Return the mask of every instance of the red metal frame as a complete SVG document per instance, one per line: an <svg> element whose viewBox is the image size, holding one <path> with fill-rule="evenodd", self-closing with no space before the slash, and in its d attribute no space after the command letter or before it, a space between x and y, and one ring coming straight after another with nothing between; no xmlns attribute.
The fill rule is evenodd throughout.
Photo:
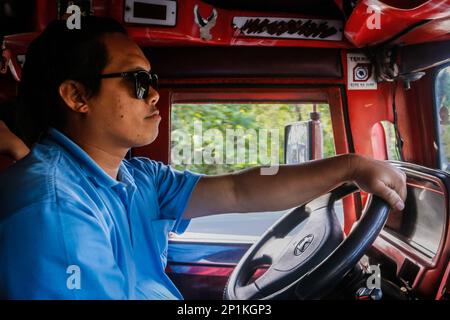
<svg viewBox="0 0 450 320"><path fill-rule="evenodd" d="M299 14L255 12L232 10L217 8L218 16L216 24L211 30L212 39L208 41L202 40L200 36L199 28L194 21L194 6L198 4L200 13L206 17L212 12L213 6L194 0L178 1L178 8L177 25L173 27L150 26L126 24L129 34L142 46L192 45L225 46L278 46L336 48L348 48L379 44L398 35L404 30L425 19L433 21L417 28L400 38L397 43L410 44L419 42L439 41L450 39L448 31L450 16L450 0L433 0L425 1L420 5L412 8L406 5L404 1L394 1L364 0L359 2L346 22L344 30L345 38L341 41L300 40L242 37L237 30L233 30L232 23L233 16L289 17L296 18L319 18ZM56 16L56 2L52 0L36 0L35 31L24 37L33 38ZM94 14L102 16L110 16L123 23L124 0L92 0ZM370 5L377 5L381 10L381 29L369 29L367 21L371 19L371 13L367 11ZM19 54L24 53L24 47L17 51L12 42L25 40L22 35L6 37L9 48ZM335 1L342 9L342 4L340 0Z"/></svg>
<svg viewBox="0 0 450 320"><path fill-rule="evenodd" d="M283 13L267 14L267 12L256 12L229 10L217 8L218 16L216 24L211 30L212 40L208 41L202 40L200 37L199 27L194 23L194 6L198 4L200 14L207 18L212 12L213 6L199 1L189 0L177 1L179 14L177 18L177 26L173 28L161 27L142 28L142 26L130 26L128 30L131 36L141 45L181 45L185 44L194 45L227 45L274 46L292 46L311 47L334 48L344 48L349 47L349 43L345 39L341 41L294 40L284 39L275 39L253 38L239 36L238 32L232 28L232 21L234 16L290 17L295 18L311 18L304 15ZM112 0L111 11L112 16L119 21L123 21L123 6L124 0Z"/></svg>
<svg viewBox="0 0 450 320"><path fill-rule="evenodd" d="M254 38L241 36L238 31L233 29L232 22L234 16L310 18L320 19L322 17L314 17L298 14L281 13L270 14L263 12L228 10L217 8L218 16L216 24L211 30L212 39L208 41L201 39L199 26L194 22L194 6L198 4L200 14L206 18L211 14L213 7L200 1L190 0L177 1L178 10L177 23L175 27L157 26L149 26L125 23L130 36L141 46L181 46L185 45L212 46L275 46L330 48L350 48L350 44L345 38L341 41L304 40L296 39L297 40L274 38ZM17 35L5 37L9 49L13 49L18 54L25 53L25 48L16 49L13 42L23 42L24 37L28 38L26 45L56 16L56 6L54 0L36 0L37 8L35 27L35 32L24 35ZM123 23L124 0L92 0L94 15L109 16Z"/></svg>
<svg viewBox="0 0 450 320"><path fill-rule="evenodd" d="M446 269L445 273L443 277L436 296L436 300L440 300L443 299L444 295L448 295L450 291L450 286L449 288L450 282L450 262L449 262Z"/></svg>
<svg viewBox="0 0 450 320"><path fill-rule="evenodd" d="M440 19L440 26L448 26L448 22L450 17L450 0L431 0L425 1L421 4L411 8L405 1L397 1L363 0L358 2L347 22L346 21L345 32L346 38L355 46L359 48L365 46L378 44L390 40L399 35L405 30L424 20L433 20ZM424 26L418 27L414 34L414 38L406 38L402 39L402 43L416 43L418 38L422 42L439 39L442 40L449 39L448 28L443 30L441 27L426 27L426 23ZM370 23L373 19L374 7L379 8L380 16L380 29L372 28Z"/></svg>
<svg viewBox="0 0 450 320"><path fill-rule="evenodd" d="M411 89L406 91L400 83L378 83L378 90L346 90L349 116L353 140L356 153L371 156L380 156L386 153L382 150L373 150L374 145L379 145L384 148L379 140L375 143L369 143L374 135L373 128L381 121L394 122L393 105L393 91L396 87L396 106L398 118L398 125L401 136L404 140L403 153L406 162L416 163L431 168L437 168L437 152L433 146L436 140L435 131L429 129L435 127L434 121L433 90L434 85L432 72L428 72L422 79L411 84ZM347 79L347 63L345 53L342 54L342 61L345 79Z"/></svg>
<svg viewBox="0 0 450 320"><path fill-rule="evenodd" d="M379 122L374 124L371 131L371 140L373 153L373 157L376 159L388 159L387 147L386 142L386 136L384 128L380 121Z"/></svg>

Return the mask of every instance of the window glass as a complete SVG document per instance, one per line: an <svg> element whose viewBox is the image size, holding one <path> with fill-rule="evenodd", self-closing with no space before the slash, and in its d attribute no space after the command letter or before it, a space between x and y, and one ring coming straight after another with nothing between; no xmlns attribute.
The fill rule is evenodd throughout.
<svg viewBox="0 0 450 320"><path fill-rule="evenodd" d="M438 125L439 143L439 153L441 165L441 169L449 171L450 147L450 122L449 118L450 98L450 66L441 70L438 74L436 78L435 88L436 100L436 109Z"/></svg>

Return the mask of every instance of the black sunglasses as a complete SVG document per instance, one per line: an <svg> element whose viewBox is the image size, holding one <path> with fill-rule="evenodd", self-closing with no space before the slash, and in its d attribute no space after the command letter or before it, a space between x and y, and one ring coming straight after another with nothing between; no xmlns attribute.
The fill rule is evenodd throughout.
<svg viewBox="0 0 450 320"><path fill-rule="evenodd" d="M107 78L113 78L120 77L129 79L134 81L135 89L135 94L137 99L143 99L147 98L151 87L156 90L158 87L158 78L157 74L153 73L143 70L139 70L137 71L132 71L116 73L104 74L97 76L102 79Z"/></svg>

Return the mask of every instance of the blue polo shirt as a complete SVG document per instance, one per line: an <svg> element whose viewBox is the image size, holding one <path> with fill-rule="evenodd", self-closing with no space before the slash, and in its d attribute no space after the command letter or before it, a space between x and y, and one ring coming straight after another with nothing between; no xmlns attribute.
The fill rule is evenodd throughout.
<svg viewBox="0 0 450 320"><path fill-rule="evenodd" d="M48 137L34 147L29 155L0 175L0 298L15 299L182 299L181 294L165 273L169 232L182 233L190 222L181 218L200 175L187 171L179 172L161 163L144 158L135 158L121 162L117 181L111 178L74 142L57 130L50 128Z"/></svg>

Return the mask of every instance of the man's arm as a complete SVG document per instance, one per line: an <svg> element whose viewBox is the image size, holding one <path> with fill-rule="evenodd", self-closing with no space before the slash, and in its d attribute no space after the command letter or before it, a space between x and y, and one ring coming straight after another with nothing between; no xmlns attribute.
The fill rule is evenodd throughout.
<svg viewBox="0 0 450 320"><path fill-rule="evenodd" d="M11 132L4 122L4 121L0 120L0 155L5 155L17 161L19 160L28 154L30 150L25 144L24 142Z"/></svg>
<svg viewBox="0 0 450 320"><path fill-rule="evenodd" d="M185 213L185 218L191 218L221 213L229 213L267 211L275 211L291 208L309 201L325 193L346 182L354 182L364 191L375 194L386 200L391 206L401 210L406 196L406 177L403 172L383 161L379 161L356 155L348 154L310 162L298 165L281 165L276 175L261 175L259 167L249 169L226 175L202 177L194 191Z"/></svg>

